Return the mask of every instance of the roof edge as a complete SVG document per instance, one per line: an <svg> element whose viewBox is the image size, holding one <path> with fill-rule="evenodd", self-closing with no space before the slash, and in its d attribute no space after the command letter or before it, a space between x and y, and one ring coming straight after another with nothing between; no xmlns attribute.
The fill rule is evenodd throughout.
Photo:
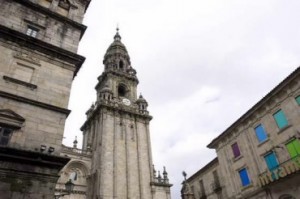
<svg viewBox="0 0 300 199"><path fill-rule="evenodd" d="M265 96L260 100L245 113L230 126L217 137L212 140L207 146L207 148L213 149L217 146L215 145L232 130L237 127L239 123L244 121L258 109L263 106L266 102L267 101L271 99L271 97L272 97L280 91L290 82L300 75L300 67L298 67L289 75L274 88Z"/></svg>

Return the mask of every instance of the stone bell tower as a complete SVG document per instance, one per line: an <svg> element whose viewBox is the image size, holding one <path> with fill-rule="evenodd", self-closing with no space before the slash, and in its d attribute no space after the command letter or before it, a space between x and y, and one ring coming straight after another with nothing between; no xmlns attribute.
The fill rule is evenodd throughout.
<svg viewBox="0 0 300 199"><path fill-rule="evenodd" d="M137 86L139 82L137 78L135 69L132 68L129 55L125 46L121 41L118 29L113 42L108 48L103 61L105 68L104 72L98 78L98 83L95 88L97 92L97 100L87 112L87 119L81 129L83 132L83 150L91 150L92 154L91 174L88 180L89 184L88 198L95 199L127 198L134 199L170 199L170 185L166 171L163 172L163 177L157 176L153 167L150 138L149 123L152 118L147 109L148 103L141 95L137 99Z"/></svg>

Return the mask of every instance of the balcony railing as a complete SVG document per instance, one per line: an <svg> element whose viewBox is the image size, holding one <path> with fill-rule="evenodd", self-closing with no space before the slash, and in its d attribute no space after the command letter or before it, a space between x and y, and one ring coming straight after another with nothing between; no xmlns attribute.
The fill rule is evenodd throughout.
<svg viewBox="0 0 300 199"><path fill-rule="evenodd" d="M211 184L212 189L214 192L218 192L222 190L222 189L221 185L219 181L216 181Z"/></svg>
<svg viewBox="0 0 300 199"><path fill-rule="evenodd" d="M91 155L91 152L89 151L76 148L69 147L65 146L63 146L62 149L63 152L75 153L81 155Z"/></svg>

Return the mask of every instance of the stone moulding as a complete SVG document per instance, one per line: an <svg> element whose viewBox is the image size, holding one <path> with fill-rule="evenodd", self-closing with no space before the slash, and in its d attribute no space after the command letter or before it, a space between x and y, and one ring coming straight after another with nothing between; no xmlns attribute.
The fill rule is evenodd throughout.
<svg viewBox="0 0 300 199"><path fill-rule="evenodd" d="M21 32L14 30L2 25L0 25L0 39L2 39L10 41L18 44L19 46L28 48L44 53L44 54L67 62L75 65L75 69L73 78L76 76L81 67L85 60L85 57L81 56L77 54L63 49L35 38L28 36L25 34Z"/></svg>
<svg viewBox="0 0 300 199"><path fill-rule="evenodd" d="M0 125L8 126L13 128L16 129L20 129L25 121L25 118L24 118L18 114L13 111L9 109L0 109Z"/></svg>
<svg viewBox="0 0 300 199"><path fill-rule="evenodd" d="M2 91L0 91L0 97L6 98L17 101L29 104L43 108L57 112L65 114L67 116L69 115L71 111L70 110L55 106L51 105L45 103L30 99L26 98L16 95Z"/></svg>
<svg viewBox="0 0 300 199"><path fill-rule="evenodd" d="M59 21L61 21L74 27L80 30L82 30L81 31L80 40L84 34L86 29L87 29L87 26L84 25L70 19L52 11L42 6L27 0L14 0L14 1L23 5L35 11L42 13L55 19Z"/></svg>
<svg viewBox="0 0 300 199"><path fill-rule="evenodd" d="M115 104L112 102L104 103L99 102L91 115L85 122L80 129L81 131L85 131L83 130L86 129L91 120L91 118L93 118L100 109L106 109L110 111L115 112L115 111L121 113L130 114L138 118L144 118L148 120L148 121L152 120L152 116L149 115L147 111L147 114L140 114L137 109L131 108L125 108L122 106L116 106L112 105Z"/></svg>
<svg viewBox="0 0 300 199"><path fill-rule="evenodd" d="M37 165L41 167L45 167L60 170L61 169L69 162L70 158L59 156L45 154L38 152L31 151L18 149L9 147L6 147L0 146L0 157L1 161L10 162L14 162L18 163L22 162L22 164L30 164Z"/></svg>
<svg viewBox="0 0 300 199"><path fill-rule="evenodd" d="M37 87L38 86L27 82L25 82L11 77L5 76L3 76L3 79L9 82L10 82L22 85L31 89L32 90L36 89Z"/></svg>

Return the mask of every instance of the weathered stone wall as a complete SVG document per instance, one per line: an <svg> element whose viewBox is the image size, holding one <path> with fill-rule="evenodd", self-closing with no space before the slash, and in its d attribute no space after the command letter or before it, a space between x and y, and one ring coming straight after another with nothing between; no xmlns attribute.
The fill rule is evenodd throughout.
<svg viewBox="0 0 300 199"><path fill-rule="evenodd" d="M171 199L170 190L170 188L168 187L162 187L154 186L153 189L153 199Z"/></svg>
<svg viewBox="0 0 300 199"><path fill-rule="evenodd" d="M68 24L61 20L50 17L47 13L39 11L34 10L21 4L14 1L8 0L4 0L0 2L1 9L0 16L0 23L5 26L14 30L21 32L26 33L28 26L38 29L38 32L36 38L73 52L77 52L79 42L84 30L82 30L75 26L70 23ZM83 13L84 6L79 5L77 10L70 8L70 14L69 18L81 22L84 12ZM52 1L49 11L56 13L58 8L57 1Z"/></svg>
<svg viewBox="0 0 300 199"><path fill-rule="evenodd" d="M16 147L23 147L32 150L39 149L41 145L51 146L55 148L55 154L59 151L62 141L65 122L67 116L66 109L68 104L71 86L75 67L58 61L33 52L25 49L15 49L15 46L2 42L0 46L0 62L1 66L0 75L0 88L1 94L0 109L9 109L25 118L25 122L23 128L12 135L10 145ZM6 97L3 93L16 96L16 101ZM60 108L65 111L51 110L51 106ZM40 103L46 104L46 108L38 104ZM30 71L22 71L28 69ZM22 82L17 82L19 80Z"/></svg>
<svg viewBox="0 0 300 199"><path fill-rule="evenodd" d="M63 108L67 108L68 104L71 86L75 69L75 66L61 61L57 59L48 57L46 55L29 50L20 48L16 45L16 46L0 42L0 62L1 66L0 75L0 90L41 102L51 105ZM5 79L4 76L16 79L36 86L36 88L25 86Z"/></svg>
<svg viewBox="0 0 300 199"><path fill-rule="evenodd" d="M96 122L90 122L91 126L86 130L93 130L95 131L85 135L95 135L94 139L98 139L93 144L92 148L96 150L93 151L92 166L92 173L99 173L97 182L99 183L99 187L95 187L94 191L97 195L107 199L113 197L127 198L128 197L136 199L143 198L151 198L152 196L150 184L151 180L151 170L152 164L149 138L148 121L138 119L125 113L121 114L117 112L103 109L99 111L99 116L95 117ZM92 140L88 138L84 138L87 140Z"/></svg>
<svg viewBox="0 0 300 199"><path fill-rule="evenodd" d="M227 198L226 192L224 188L227 186L225 182L225 178L221 172L221 168L219 164L218 160L215 159L208 163L209 166L206 165L205 167L201 169L188 179L187 183L189 188L189 192L193 194L195 199L199 198L204 197L206 196L208 199L212 199ZM213 172L216 172L218 176L218 181L215 180ZM202 181L204 190L202 190L200 183L200 181Z"/></svg>

